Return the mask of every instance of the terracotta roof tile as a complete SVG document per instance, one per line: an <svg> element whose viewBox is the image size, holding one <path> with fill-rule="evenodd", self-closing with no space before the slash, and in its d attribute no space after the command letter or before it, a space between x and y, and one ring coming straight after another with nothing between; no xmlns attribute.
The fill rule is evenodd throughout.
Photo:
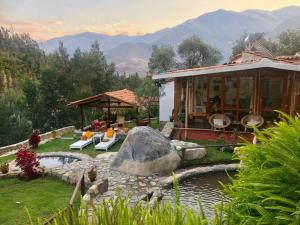
<svg viewBox="0 0 300 225"><path fill-rule="evenodd" d="M102 99L107 99L108 97L115 100L120 102L122 104L134 106L138 104L137 98L132 90L124 89L122 90L107 92L93 96L88 97L80 100L74 101L68 104L68 106L77 106L87 104L94 102L96 102Z"/></svg>

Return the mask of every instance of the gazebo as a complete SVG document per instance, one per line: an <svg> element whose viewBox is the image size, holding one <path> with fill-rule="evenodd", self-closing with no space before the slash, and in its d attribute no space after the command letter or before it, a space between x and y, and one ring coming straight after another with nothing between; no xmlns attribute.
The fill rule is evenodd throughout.
<svg viewBox="0 0 300 225"><path fill-rule="evenodd" d="M138 105L138 101L137 97L132 90L125 89L121 90L120 90L102 93L97 95L88 97L80 100L74 101L68 104L67 106L69 106L76 107L80 109L80 113L81 129L82 131L84 128L84 112L83 108L85 107L94 108L106 108L108 113L107 120L107 124L110 125L111 113L111 109L124 108L135 108L137 112Z"/></svg>

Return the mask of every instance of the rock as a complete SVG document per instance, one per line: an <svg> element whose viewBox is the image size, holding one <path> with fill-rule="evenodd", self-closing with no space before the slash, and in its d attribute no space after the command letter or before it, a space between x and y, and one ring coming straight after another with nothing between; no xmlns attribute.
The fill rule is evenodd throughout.
<svg viewBox="0 0 300 225"><path fill-rule="evenodd" d="M147 176L156 173L168 173L175 170L181 164L181 160L177 153L171 149L170 141L157 131L149 127L135 127L129 132L118 153L110 165L112 169L116 170L133 175Z"/></svg>
<svg viewBox="0 0 300 225"><path fill-rule="evenodd" d="M167 138L170 138L173 130L174 128L174 123L172 122L167 122L164 126L161 132L161 134Z"/></svg>
<svg viewBox="0 0 300 225"><path fill-rule="evenodd" d="M185 149L184 158L184 160L189 160L202 159L207 154L207 150L204 148L192 148L190 149Z"/></svg>
<svg viewBox="0 0 300 225"><path fill-rule="evenodd" d="M89 194L85 194L83 197L83 201L86 203L90 202L91 200L91 198Z"/></svg>

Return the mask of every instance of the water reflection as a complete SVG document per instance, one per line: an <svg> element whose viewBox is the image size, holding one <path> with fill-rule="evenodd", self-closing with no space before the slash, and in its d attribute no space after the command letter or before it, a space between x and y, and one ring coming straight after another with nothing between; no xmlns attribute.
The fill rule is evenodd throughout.
<svg viewBox="0 0 300 225"><path fill-rule="evenodd" d="M225 203L230 199L222 194L222 187L219 181L225 184L230 182L230 180L226 173L222 172L217 173L212 173L204 174L200 176L194 177L189 178L180 184L180 200L185 206L194 208L195 210L199 211L198 197L200 197L204 206L204 210L205 214L209 217L213 216L214 212L212 206L217 203L222 203L222 196ZM174 194L172 189L165 190L165 195L164 199L170 199L173 201ZM232 177L236 174L232 172L228 174Z"/></svg>
<svg viewBox="0 0 300 225"><path fill-rule="evenodd" d="M61 156L47 156L43 157L39 157L40 166L42 167L49 168L62 167L63 165L68 163L68 164L73 162L80 161L80 159L75 157Z"/></svg>

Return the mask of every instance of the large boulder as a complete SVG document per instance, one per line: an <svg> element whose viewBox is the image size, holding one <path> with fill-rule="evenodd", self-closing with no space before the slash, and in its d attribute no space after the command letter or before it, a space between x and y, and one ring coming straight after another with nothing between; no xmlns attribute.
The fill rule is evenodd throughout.
<svg viewBox="0 0 300 225"><path fill-rule="evenodd" d="M123 172L134 175L148 176L154 173L168 173L176 169L181 164L181 159L176 152L172 150L169 140L163 136L160 132L153 129L145 126L136 127L130 130L118 153L115 157L111 164L111 169L117 170Z"/></svg>

